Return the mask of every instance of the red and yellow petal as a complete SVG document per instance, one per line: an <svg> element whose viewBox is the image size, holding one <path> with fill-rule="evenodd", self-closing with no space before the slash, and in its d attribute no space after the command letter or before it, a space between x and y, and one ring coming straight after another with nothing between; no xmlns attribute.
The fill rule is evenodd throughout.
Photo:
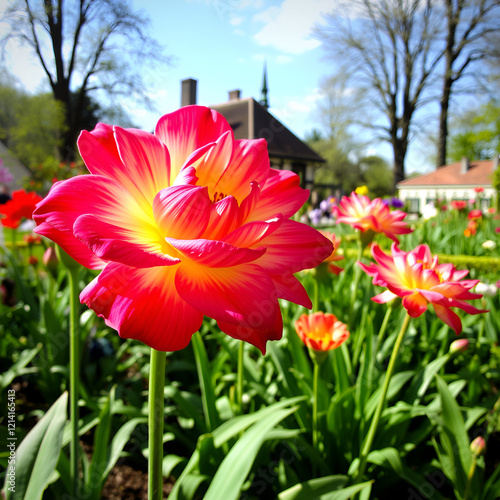
<svg viewBox="0 0 500 500"><path fill-rule="evenodd" d="M174 351L182 349L187 346L193 333L200 328L203 320L203 314L184 301L178 294L174 285L174 277L175 269L170 267L159 267L151 269L138 269L118 264L110 264L81 293L80 300L106 320L107 325L117 330L122 338L132 338L140 341L155 349L162 351Z"/></svg>
<svg viewBox="0 0 500 500"><path fill-rule="evenodd" d="M171 178L175 179L181 170L188 157L195 151L201 147L214 142L225 133L232 130L230 126L223 116L211 109L201 106L186 106L174 112L163 116L158 122L155 129L155 136L159 138L166 146L170 154L171 166Z"/></svg>
<svg viewBox="0 0 500 500"><path fill-rule="evenodd" d="M123 165L119 172L114 172L116 180L122 184L132 193L139 203L150 206L157 193L170 185L170 155L164 144L153 135L143 131L132 129L123 129L115 126L114 130L116 142Z"/></svg>
<svg viewBox="0 0 500 500"><path fill-rule="evenodd" d="M155 239L147 240L137 240L137 234L133 231L104 222L94 215L82 215L74 222L73 233L82 243L86 244L95 255L101 259L139 268L145 268L177 264L180 260L162 252L161 238L158 233Z"/></svg>
<svg viewBox="0 0 500 500"><path fill-rule="evenodd" d="M198 264L212 268L227 268L254 261L263 255L266 251L264 248L259 250L246 248L239 248L221 241L207 240L203 239L191 240L183 240L171 238L166 238L167 243L177 250L181 256L186 258Z"/></svg>
<svg viewBox="0 0 500 500"><path fill-rule="evenodd" d="M304 269L314 268L326 259L333 252L333 246L331 241L313 228L304 224L291 220L284 220L278 229L271 234L261 239L258 243L258 247L264 247L268 250L259 260L258 264L267 271L273 274L295 273Z"/></svg>
<svg viewBox="0 0 500 500"><path fill-rule="evenodd" d="M229 268L210 268L190 262L186 264L184 260L177 270L175 278L175 285L180 296L195 308L206 315L224 323L239 325L253 329L264 330L275 327L276 319L277 292L273 282L269 275L252 262Z"/></svg>
<svg viewBox="0 0 500 500"><path fill-rule="evenodd" d="M290 171L270 169L269 176L264 184L261 188L260 196L253 210L248 217L247 221L261 220L265 220L273 218L280 214L285 218L289 218L298 211L309 197L309 192L300 187L300 179L298 175Z"/></svg>
<svg viewBox="0 0 500 500"><path fill-rule="evenodd" d="M179 185L166 188L160 191L155 197L153 203L153 212L156 225L164 237L187 239L196 238L200 237L205 231L210 219L210 212L212 205L209 199L207 188L190 185Z"/></svg>
<svg viewBox="0 0 500 500"><path fill-rule="evenodd" d="M70 232L57 230L48 223L42 222L34 230L34 232L48 238L57 244L76 261L85 267L91 269L103 269L107 263L92 252L87 245L83 243Z"/></svg>

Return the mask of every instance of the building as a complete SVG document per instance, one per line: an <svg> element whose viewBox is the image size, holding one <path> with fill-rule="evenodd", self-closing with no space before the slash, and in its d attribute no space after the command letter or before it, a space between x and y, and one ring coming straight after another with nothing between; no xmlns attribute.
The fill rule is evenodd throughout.
<svg viewBox="0 0 500 500"><path fill-rule="evenodd" d="M267 84L266 74L264 72L264 79L261 102L251 98L242 99L240 90L229 91L228 102L208 106L224 116L233 129L235 139L256 139L263 138L267 140L271 167L277 169L284 169L291 170L299 175L302 187L313 188L315 167L326 161L314 151L305 143L296 136L268 111ZM197 81L193 79L182 80L181 93L181 106L196 104L196 91Z"/></svg>
<svg viewBox="0 0 500 500"><path fill-rule="evenodd" d="M475 199L477 196L476 187L485 189L481 194L481 209L488 208L496 198L496 193L492 186L493 175L498 166L498 156L491 160L469 161L466 157L459 162L441 167L432 172L408 179L397 184L400 199L406 202L409 213L419 213L426 204L441 199L448 201L455 200L464 200Z"/></svg>

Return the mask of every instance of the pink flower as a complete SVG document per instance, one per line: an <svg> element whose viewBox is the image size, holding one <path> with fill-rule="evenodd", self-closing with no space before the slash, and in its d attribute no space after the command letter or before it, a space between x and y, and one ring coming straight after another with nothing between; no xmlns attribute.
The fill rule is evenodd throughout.
<svg viewBox="0 0 500 500"><path fill-rule="evenodd" d="M103 271L81 293L80 298L123 337L137 339L158 350L178 350L187 346L193 333L200 328L205 315L216 319L221 330L233 337L249 342L265 352L266 341L278 339L282 336L282 321L278 298L286 299L311 308L309 297L293 273L316 266L332 253L332 243L313 228L290 219L308 198L308 192L299 187L299 177L290 171L270 169L266 140L235 140L230 126L220 114L202 106L189 106L161 117L153 134L99 123L93 132L82 132L78 142L80 153L91 175L78 176L55 184L35 213L37 232L52 239L83 266Z"/></svg>
<svg viewBox="0 0 500 500"><path fill-rule="evenodd" d="M337 207L333 208L337 217L337 223L344 223L349 224L354 228L363 232L371 230L376 233L383 233L394 241L400 243L397 235L410 233L412 231L403 220L407 214L398 210L393 211L378 198L371 200L366 196L359 196L353 192L350 197L344 196Z"/></svg>
<svg viewBox="0 0 500 500"><path fill-rule="evenodd" d="M462 327L460 319L450 308L455 307L459 308L470 314L477 314L488 311L477 309L464 301L483 297L479 294L469 292L480 280L460 280L467 275L468 271L459 271L451 264L438 264L437 256L433 257L427 245L419 245L415 250L408 252L401 251L394 243L392 247L392 255L385 254L375 243L370 250L377 264L372 263L368 266L358 262L361 268L369 275L373 277L373 284L389 288L388 290L372 298L374 302L383 303L387 302L398 296L402 298L402 303L411 317L417 317L424 313L427 308L428 304L432 304L438 317L454 330L457 334L461 333Z"/></svg>

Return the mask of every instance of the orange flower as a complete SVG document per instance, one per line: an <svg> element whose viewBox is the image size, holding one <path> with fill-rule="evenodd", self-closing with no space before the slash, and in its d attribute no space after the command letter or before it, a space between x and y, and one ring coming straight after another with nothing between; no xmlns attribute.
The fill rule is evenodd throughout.
<svg viewBox="0 0 500 500"><path fill-rule="evenodd" d="M341 238L339 238L333 233L324 231L320 231L321 234L330 240L333 244L333 250L330 256L323 261L328 264L328 270L338 276L344 269L331 263L337 261L345 259L343 256L336 254L341 242Z"/></svg>
<svg viewBox="0 0 500 500"><path fill-rule="evenodd" d="M478 223L474 219L469 221L467 227L464 231L464 235L467 237L473 236L477 233Z"/></svg>
<svg viewBox="0 0 500 500"><path fill-rule="evenodd" d="M412 231L403 220L406 216L406 213L398 210L391 211L389 207L379 198L371 200L366 196L359 196L353 192L350 197L344 196L338 206L334 208L337 218L337 223L346 223L362 232L371 231L378 233L383 233L397 243L400 243L397 235L410 233Z"/></svg>
<svg viewBox="0 0 500 500"><path fill-rule="evenodd" d="M320 312L316 312L311 314L302 314L295 324L296 331L299 336L306 346L317 351L326 351L334 349L340 346L349 336L347 329L347 325L341 322L332 314Z"/></svg>

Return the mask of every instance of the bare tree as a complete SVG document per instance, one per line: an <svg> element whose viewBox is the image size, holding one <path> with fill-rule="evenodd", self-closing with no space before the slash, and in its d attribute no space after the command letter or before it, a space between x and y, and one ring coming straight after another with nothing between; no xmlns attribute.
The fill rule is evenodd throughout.
<svg viewBox="0 0 500 500"><path fill-rule="evenodd" d="M446 25L446 36L444 52L444 71L442 91L440 99L440 110L436 165L438 167L446 164L448 131L448 115L453 87L457 81L467 76L479 76L472 71L477 67L477 63L487 58L498 58L499 46L492 45L490 41L498 38L493 35L500 33L500 0L444 0Z"/></svg>
<svg viewBox="0 0 500 500"><path fill-rule="evenodd" d="M66 157L73 156L75 142L79 131L77 125L78 117L82 112L89 94L104 90L109 95L126 95L130 97L145 97L142 69L144 65L164 60L160 47L147 33L148 19L140 12L133 12L126 0L17 0L6 12L2 20L10 26L2 41L5 47L13 38L30 47L45 72L55 99L63 104L66 114L66 127L61 154Z"/></svg>
<svg viewBox="0 0 500 500"><path fill-rule="evenodd" d="M431 97L427 90L442 58L442 53L435 53L435 44L439 34L441 20L434 10L431 0L357 0L349 3L350 15L343 12L330 13L326 17L326 24L316 31L332 55L351 64L352 83L363 90L371 105L379 111L384 122L364 123L374 130L379 138L390 142L393 151L394 165L394 185L405 178L405 160L412 131L412 121L418 108L427 103Z"/></svg>

